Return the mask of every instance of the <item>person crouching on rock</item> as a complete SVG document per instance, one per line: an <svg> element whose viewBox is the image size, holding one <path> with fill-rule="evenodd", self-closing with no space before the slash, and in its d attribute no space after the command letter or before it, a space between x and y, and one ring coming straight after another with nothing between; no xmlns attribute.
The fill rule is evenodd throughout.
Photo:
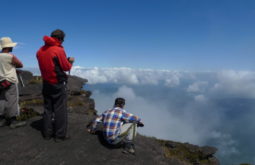
<svg viewBox="0 0 255 165"><path fill-rule="evenodd" d="M67 134L67 91L66 87L67 83L67 76L65 71L70 71L72 67L72 63L74 62L74 57L67 58L62 43L64 42L65 34L62 30L58 29L51 33L51 37L47 36L43 38L45 45L40 48L37 53L37 58L43 81L43 89L42 91L44 99L43 129L43 133L45 140L50 140L55 135L55 142L60 142L66 140L70 138Z"/></svg>
<svg viewBox="0 0 255 165"><path fill-rule="evenodd" d="M11 53L13 49L17 44L17 43L12 42L11 38L7 37L2 37L0 41L0 49L3 49L0 53L0 127L7 125L11 126L10 127L10 128L14 128L26 125L26 121L19 121L17 120L17 116L19 116L20 112L18 103L19 101L18 86L17 88L18 82L16 68L21 68L24 66L23 65L17 57L12 54Z"/></svg>
<svg viewBox="0 0 255 165"><path fill-rule="evenodd" d="M126 153L135 154L135 150L133 141L137 133L137 126L139 126L143 127L144 125L139 117L127 112L123 109L125 104L125 99L123 98L116 98L115 101L114 108L108 110L103 113L94 120L90 128L88 128L88 132L92 133L93 135L96 131L96 128L98 123L103 122L103 133L106 140L109 144L116 145L122 143L124 143L124 148L123 153Z"/></svg>

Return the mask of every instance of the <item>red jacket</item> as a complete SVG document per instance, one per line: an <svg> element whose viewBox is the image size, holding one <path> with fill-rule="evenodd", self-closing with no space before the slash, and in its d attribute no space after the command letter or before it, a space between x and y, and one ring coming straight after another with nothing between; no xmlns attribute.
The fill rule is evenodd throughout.
<svg viewBox="0 0 255 165"><path fill-rule="evenodd" d="M57 39L52 37L44 36L43 40L45 41L45 45L40 48L37 53L37 57L42 77L45 82L52 84L63 83L61 82L67 81L67 76L65 72L63 71L67 71L71 70L72 65L68 60L65 53L64 49L61 44L61 42Z"/></svg>

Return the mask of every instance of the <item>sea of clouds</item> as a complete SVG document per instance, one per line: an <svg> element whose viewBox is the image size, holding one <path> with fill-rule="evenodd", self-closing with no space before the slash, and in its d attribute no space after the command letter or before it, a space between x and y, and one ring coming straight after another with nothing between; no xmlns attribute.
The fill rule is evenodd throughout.
<svg viewBox="0 0 255 165"><path fill-rule="evenodd" d="M96 108L100 113L113 106L113 102L116 97L122 97L126 98L126 110L141 117L145 124L144 128L138 130L142 134L159 138L201 145L211 145L217 147L218 151L217 155L220 159L222 164L236 164L246 162L255 163L255 144L253 141L255 126L255 110L255 72L249 71L239 71L229 70L210 72L198 72L144 69L134 69L125 67L121 68L85 68L77 66L72 69L71 74L86 78L89 82L85 87L93 92L92 96L95 100L96 104Z"/></svg>

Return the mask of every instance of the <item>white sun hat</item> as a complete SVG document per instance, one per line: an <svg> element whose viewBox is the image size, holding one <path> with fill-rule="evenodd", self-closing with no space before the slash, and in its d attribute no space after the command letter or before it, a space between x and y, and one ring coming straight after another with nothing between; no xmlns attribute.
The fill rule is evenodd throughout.
<svg viewBox="0 0 255 165"><path fill-rule="evenodd" d="M0 47L1 49L10 47L14 47L18 44L16 43L14 43L11 39L10 37L2 37L0 40Z"/></svg>

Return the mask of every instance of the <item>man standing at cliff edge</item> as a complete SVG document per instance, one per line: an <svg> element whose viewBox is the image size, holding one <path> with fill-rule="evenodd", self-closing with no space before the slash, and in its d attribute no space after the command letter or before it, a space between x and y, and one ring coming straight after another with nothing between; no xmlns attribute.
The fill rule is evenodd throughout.
<svg viewBox="0 0 255 165"><path fill-rule="evenodd" d="M48 140L55 136L55 142L60 142L69 139L67 135L67 94L66 87L68 78L65 71L70 71L75 58L71 57L67 58L62 43L64 42L65 34L62 30L58 29L51 33L51 37L47 36L43 38L45 45L41 47L37 53L37 57L42 77L43 81L43 87L42 91L44 99L44 104L43 127L43 135L46 140Z"/></svg>

